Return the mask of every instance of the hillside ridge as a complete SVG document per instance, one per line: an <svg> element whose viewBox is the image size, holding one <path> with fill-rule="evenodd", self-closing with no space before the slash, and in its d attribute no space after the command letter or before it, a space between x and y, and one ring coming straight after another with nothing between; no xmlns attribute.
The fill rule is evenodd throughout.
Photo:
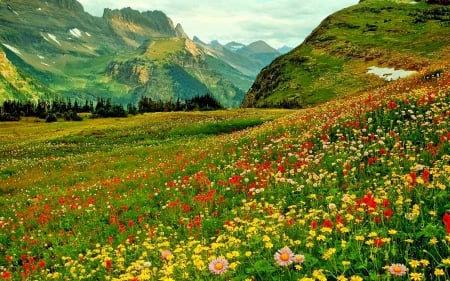
<svg viewBox="0 0 450 281"><path fill-rule="evenodd" d="M418 71L431 66L438 66L449 61L450 57L447 49L450 44L450 6L434 5L422 2L366 0L337 12L324 19L301 44L287 54L278 57L267 67L262 70L245 96L242 107L306 107L338 97L359 92L385 84L385 79L368 73L369 67L379 67Z"/></svg>

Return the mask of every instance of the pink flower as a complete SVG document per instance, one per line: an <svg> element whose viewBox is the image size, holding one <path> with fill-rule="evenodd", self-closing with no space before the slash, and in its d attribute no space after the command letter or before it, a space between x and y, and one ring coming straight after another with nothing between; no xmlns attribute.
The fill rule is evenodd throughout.
<svg viewBox="0 0 450 281"><path fill-rule="evenodd" d="M305 256L300 254L297 254L293 256L293 262L298 264L302 264L304 262L305 258Z"/></svg>
<svg viewBox="0 0 450 281"><path fill-rule="evenodd" d="M390 266L389 267L389 271L392 275L401 276L406 274L407 270L406 266L402 264L400 264L396 263L398 264L393 264Z"/></svg>
<svg viewBox="0 0 450 281"><path fill-rule="evenodd" d="M228 262L226 259L219 257L209 263L209 269L213 274L220 275L227 271L228 266Z"/></svg>
<svg viewBox="0 0 450 281"><path fill-rule="evenodd" d="M294 255L292 251L288 248L286 247L279 250L274 254L274 258L278 265L283 266L287 266L294 262Z"/></svg>
<svg viewBox="0 0 450 281"><path fill-rule="evenodd" d="M164 250L161 252L161 256L163 260L167 260L167 261L171 259L172 259L172 252L169 250Z"/></svg>

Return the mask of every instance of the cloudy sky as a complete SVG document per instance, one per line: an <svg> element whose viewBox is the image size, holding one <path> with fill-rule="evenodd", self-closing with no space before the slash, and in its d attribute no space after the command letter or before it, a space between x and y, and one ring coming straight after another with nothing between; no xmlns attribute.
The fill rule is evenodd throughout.
<svg viewBox="0 0 450 281"><path fill-rule="evenodd" d="M187 0L119 0L78 0L83 6L86 11L95 16L102 16L104 8L117 9L128 7L141 11L155 10L163 11L175 24L180 23L190 38L195 35L208 44L211 40L217 40L223 45L231 41L235 41L246 44L262 39L277 49L285 45L292 47L299 45L308 34L328 15L343 8L356 4L360 0L311 0L307 1L291 0L200 0L193 1Z"/></svg>

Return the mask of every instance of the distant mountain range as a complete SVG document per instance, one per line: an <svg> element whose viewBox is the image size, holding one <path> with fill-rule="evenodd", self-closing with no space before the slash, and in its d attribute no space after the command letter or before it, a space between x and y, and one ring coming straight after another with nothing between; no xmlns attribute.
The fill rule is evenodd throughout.
<svg viewBox="0 0 450 281"><path fill-rule="evenodd" d="M102 17L95 17L85 12L81 4L74 0L2 0L0 4L0 102L7 99L29 99L36 100L49 97L95 98L100 96L112 98L114 102L134 103L143 95L156 99L168 100L184 99L209 92L227 107L239 106L258 73L281 53L261 40L248 45L232 42L222 45L217 42L204 43L198 38L189 39L180 24L174 25L170 18L160 11L139 12L129 8L118 10L105 9Z"/></svg>

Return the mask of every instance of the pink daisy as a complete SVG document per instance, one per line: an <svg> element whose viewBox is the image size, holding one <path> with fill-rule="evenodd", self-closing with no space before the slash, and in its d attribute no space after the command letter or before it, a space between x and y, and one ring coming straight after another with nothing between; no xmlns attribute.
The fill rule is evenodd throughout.
<svg viewBox="0 0 450 281"><path fill-rule="evenodd" d="M227 271L228 265L228 261L225 259L220 257L215 259L209 263L209 269L213 274L220 275Z"/></svg>
<svg viewBox="0 0 450 281"><path fill-rule="evenodd" d="M163 250L161 253L162 259L165 260L170 260L172 257L172 252L169 250Z"/></svg>
<svg viewBox="0 0 450 281"><path fill-rule="evenodd" d="M293 261L298 264L302 264L304 262L305 258L305 256L300 254L296 254L295 256L294 254Z"/></svg>
<svg viewBox="0 0 450 281"><path fill-rule="evenodd" d="M282 266L286 266L290 265L293 261L294 256L293 252L288 248L286 247L279 250L274 254L274 258L278 265Z"/></svg>
<svg viewBox="0 0 450 281"><path fill-rule="evenodd" d="M393 264L390 266L389 267L389 271L392 275L401 276L406 274L407 270L406 266L402 264L400 264L396 263L398 264Z"/></svg>

